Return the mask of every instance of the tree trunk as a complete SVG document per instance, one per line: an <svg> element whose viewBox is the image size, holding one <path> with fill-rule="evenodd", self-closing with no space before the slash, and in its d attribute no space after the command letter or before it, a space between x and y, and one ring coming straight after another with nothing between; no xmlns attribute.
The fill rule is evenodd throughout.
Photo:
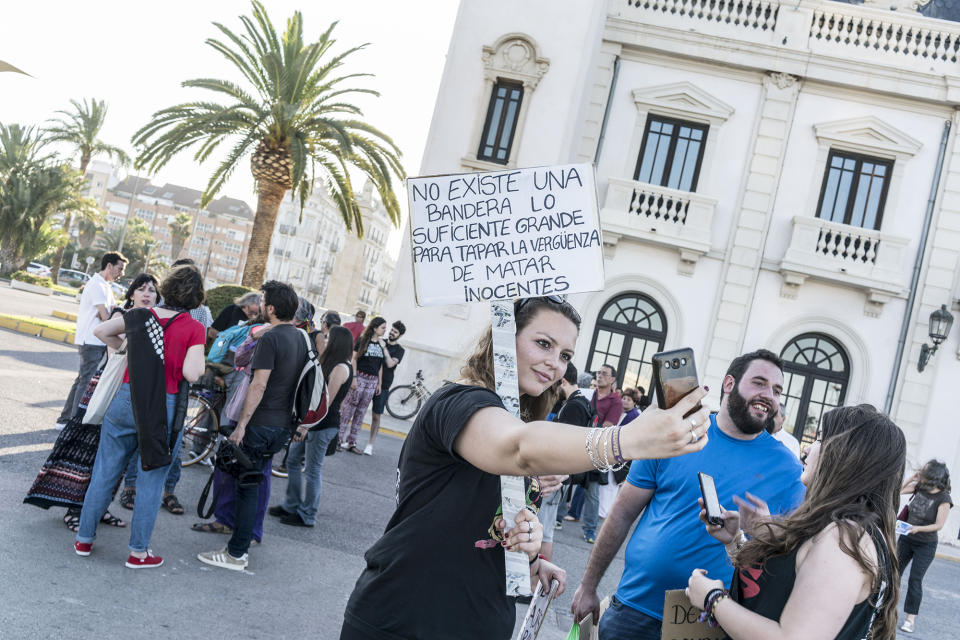
<svg viewBox="0 0 960 640"><path fill-rule="evenodd" d="M246 287L257 289L263 284L265 272L269 255L272 237L279 207L287 190L283 185L262 178L258 183L258 200L249 247L241 284Z"/></svg>
<svg viewBox="0 0 960 640"><path fill-rule="evenodd" d="M64 214L64 230L67 234L67 243L56 251L51 265L51 277L54 283L55 284L59 284L59 273L63 260L66 248L70 241L69 229L72 222L72 214L68 212Z"/></svg>
<svg viewBox="0 0 960 640"><path fill-rule="evenodd" d="M175 236L171 233L171 260L175 262L179 257L184 247L185 243L185 238Z"/></svg>

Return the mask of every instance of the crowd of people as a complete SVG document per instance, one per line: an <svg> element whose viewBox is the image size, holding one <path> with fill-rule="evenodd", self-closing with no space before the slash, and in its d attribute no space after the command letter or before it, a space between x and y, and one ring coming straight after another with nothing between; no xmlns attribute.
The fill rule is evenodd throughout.
<svg viewBox="0 0 960 640"><path fill-rule="evenodd" d="M927 572L952 503L947 465L932 460L905 480L905 436L889 418L869 405L842 406L824 413L816 438L802 454L795 436L784 431L783 364L776 354L763 348L734 358L719 384L721 401L715 412L703 403L709 390L700 386L667 410L651 404L652 390L618 387L618 371L610 363L580 374L572 362L580 328L579 312L563 298L548 296L514 301L520 418L509 412L495 391L493 340L489 327L479 338L455 382L442 386L423 405L402 446L397 466L396 506L380 539L369 549L345 610L341 639L420 638L509 638L514 627L515 602L505 594L504 550L526 553L532 586L569 583L552 536L566 522L579 522L592 551L570 607L575 620L594 619L601 640L660 639L665 591L683 588L708 625L719 626L734 640L793 638L895 638L900 577L910 568L902 631L913 632ZM228 392L222 420L242 471L219 465L213 472L214 520L193 525L195 531L231 535L225 548L198 554L200 562L235 571L248 567L250 545L261 541L266 514L290 526L317 526L324 458L337 451L371 456L388 392L403 354L404 323L358 313L350 323L328 310L314 323L315 309L289 285L272 280L221 310L214 320L204 303L203 277L189 260L172 268L161 281L146 273L134 277L123 304L116 304L108 283L123 275L126 258L109 252L82 295L77 322L81 365L59 419L60 435L25 501L42 507L63 506L78 555L91 555L98 525L128 526L107 509L121 485L120 505L133 509L127 568L151 568L164 563L148 546L159 509L183 513L177 495L185 390L204 376L206 343L231 344L228 361L215 360ZM329 409L317 423L298 422L291 411L305 365L314 355L325 382ZM113 358L126 358L126 369L99 425L84 420ZM500 509L500 475L526 477L528 507L507 523ZM625 542L624 571L602 617L600 580ZM282 501L270 507L272 457L289 445L285 461L288 478ZM696 475L712 475L721 507L721 522L707 517ZM371 431L364 450L357 443L366 412L372 407ZM911 499L898 514L902 493Z"/></svg>

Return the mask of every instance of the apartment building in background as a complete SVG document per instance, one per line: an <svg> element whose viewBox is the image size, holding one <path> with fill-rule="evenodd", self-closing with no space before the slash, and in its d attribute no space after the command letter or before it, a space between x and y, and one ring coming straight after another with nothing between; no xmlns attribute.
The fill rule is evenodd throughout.
<svg viewBox="0 0 960 640"><path fill-rule="evenodd" d="M204 209L199 208L202 191L171 184L155 185L147 178L131 175L104 190L101 205L107 214L102 231L110 233L121 230L129 217L142 219L150 229L158 243L154 250L168 258L172 263L175 259L189 257L197 263L205 277L208 288L224 284L238 284L241 279L253 226L254 211L245 201L222 196L213 201ZM191 233L177 256L172 255L173 245L169 222L181 213L190 214L192 221ZM103 172L94 173L88 172L92 191L97 189ZM109 178L101 178L106 184Z"/></svg>
<svg viewBox="0 0 960 640"><path fill-rule="evenodd" d="M325 192L318 189L311 195L301 213L299 202L286 197L280 208L271 244L271 250L265 278L288 282L319 309L332 309L350 314L359 309L375 314L382 309L390 289L396 261L386 250L392 225L372 185L368 181L357 196L364 223L364 238L357 238L355 233L346 231L341 214Z"/></svg>

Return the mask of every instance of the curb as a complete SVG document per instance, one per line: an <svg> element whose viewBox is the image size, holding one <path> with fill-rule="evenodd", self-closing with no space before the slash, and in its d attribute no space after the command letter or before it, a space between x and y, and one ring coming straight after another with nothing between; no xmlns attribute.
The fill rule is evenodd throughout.
<svg viewBox="0 0 960 640"><path fill-rule="evenodd" d="M54 310L50 313L53 317L73 322L77 322L77 314L63 311L59 310Z"/></svg>
<svg viewBox="0 0 960 640"><path fill-rule="evenodd" d="M403 440L407 437L406 433L381 426L378 430L378 434L386 434ZM369 431L370 427L369 423L363 423L361 430L365 431Z"/></svg>
<svg viewBox="0 0 960 640"><path fill-rule="evenodd" d="M74 333L39 325L28 321L15 319L8 316L0 315L0 328L5 328L20 333L50 340L52 341L74 345Z"/></svg>

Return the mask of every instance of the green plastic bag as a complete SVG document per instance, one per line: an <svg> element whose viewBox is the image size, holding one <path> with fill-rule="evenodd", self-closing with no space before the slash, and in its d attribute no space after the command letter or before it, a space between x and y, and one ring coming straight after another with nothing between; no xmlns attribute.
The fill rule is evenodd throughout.
<svg viewBox="0 0 960 640"><path fill-rule="evenodd" d="M575 622L567 636L566 640L580 640L580 629L579 624Z"/></svg>

